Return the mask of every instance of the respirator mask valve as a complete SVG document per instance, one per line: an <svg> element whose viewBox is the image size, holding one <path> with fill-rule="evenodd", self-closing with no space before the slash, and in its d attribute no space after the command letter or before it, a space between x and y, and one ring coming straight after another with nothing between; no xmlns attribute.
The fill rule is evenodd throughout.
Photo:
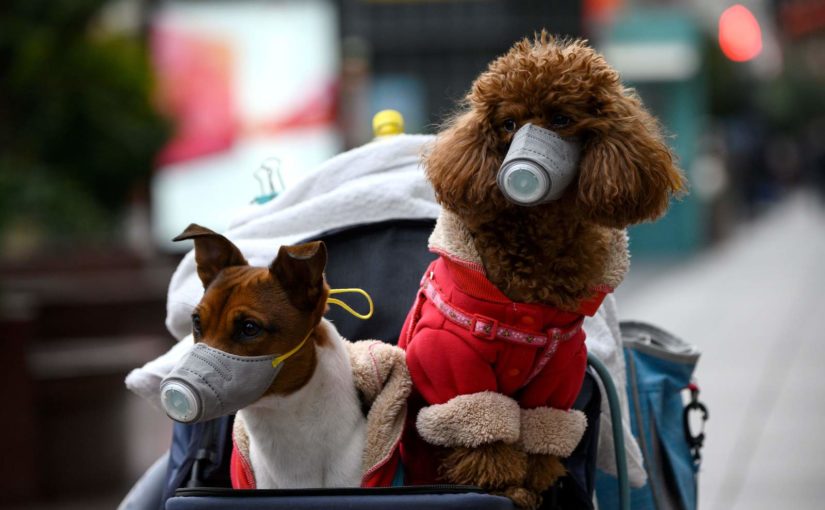
<svg viewBox="0 0 825 510"><path fill-rule="evenodd" d="M504 195L510 202L523 206L533 206L559 199L577 173L581 147L578 139L562 137L553 131L531 124L526 124L515 133L506 156L497 174L497 184Z"/></svg>

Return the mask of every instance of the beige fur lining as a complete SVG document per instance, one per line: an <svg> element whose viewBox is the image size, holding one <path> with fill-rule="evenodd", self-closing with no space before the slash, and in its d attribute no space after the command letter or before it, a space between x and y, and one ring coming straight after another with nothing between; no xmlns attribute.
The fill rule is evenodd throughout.
<svg viewBox="0 0 825 510"><path fill-rule="evenodd" d="M465 227L458 216L446 209L442 209L428 243L430 250L439 253L444 253L461 261L480 266L482 265L481 259L475 247L471 234Z"/></svg>
<svg viewBox="0 0 825 510"><path fill-rule="evenodd" d="M540 407L535 409L521 410L521 435L520 444L526 453L549 454L565 458L569 456L577 446L583 435L587 425L587 419L583 412L576 410L565 411L547 407Z"/></svg>
<svg viewBox="0 0 825 510"><path fill-rule="evenodd" d="M603 283L614 289L620 285L629 269L630 261L630 256L628 246L628 235L626 229L609 229L611 237L612 248L605 268L605 272L603 278Z"/></svg>
<svg viewBox="0 0 825 510"><path fill-rule="evenodd" d="M354 382L370 406L367 418L367 430L362 462L365 470L371 469L388 456L400 439L405 423L407 407L407 398L411 392L412 384L406 365L404 351L396 346L373 340L372 341L345 342L350 358Z"/></svg>
<svg viewBox="0 0 825 510"><path fill-rule="evenodd" d="M440 254L447 254L452 258L483 270L481 259L475 247L471 234L456 214L442 208L434 229L429 239L429 246L430 250ZM629 269L628 235L625 229L608 229L612 246L601 283L613 289L618 287Z"/></svg>
<svg viewBox="0 0 825 510"><path fill-rule="evenodd" d="M457 396L443 404L429 406L422 409L417 416L416 426L421 437L431 444L448 447L476 447L498 441L502 441L509 444L517 441L519 437L519 407L517 402L502 394L489 391Z"/></svg>
<svg viewBox="0 0 825 510"><path fill-rule="evenodd" d="M249 454L249 439L245 424L240 414L236 414L233 424L233 441L241 454L248 462Z"/></svg>

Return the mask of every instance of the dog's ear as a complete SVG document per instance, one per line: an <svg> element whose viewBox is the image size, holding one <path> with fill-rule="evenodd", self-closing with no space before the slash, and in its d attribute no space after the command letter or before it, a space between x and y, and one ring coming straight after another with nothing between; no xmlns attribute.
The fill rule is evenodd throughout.
<svg viewBox="0 0 825 510"><path fill-rule="evenodd" d="M327 251L324 243L320 241L297 245L281 247L277 256L270 266L270 271L279 281L289 297L291 303L297 308L304 310L315 310L319 305L319 301L325 297L324 271L327 260Z"/></svg>
<svg viewBox="0 0 825 510"><path fill-rule="evenodd" d="M225 237L209 229L196 224L190 224L182 233L172 240L179 241L193 239L195 246L195 259L197 267L197 273L203 284L204 288L208 287L220 271L227 267L248 265L248 263L235 245Z"/></svg>
<svg viewBox="0 0 825 510"><path fill-rule="evenodd" d="M676 165L673 155L664 141L658 122L647 112L633 91L623 90L601 105L601 121L595 125L591 138L586 141L581 160L576 203L584 218L602 225L617 228L623 228L629 225L658 218L666 211L671 196L685 191L686 185L684 177Z"/></svg>
<svg viewBox="0 0 825 510"><path fill-rule="evenodd" d="M460 213L464 210L476 211L487 206L490 194L489 187L496 185L496 173L501 162L496 155L496 139L489 124L478 111L474 109L454 117L438 135L432 148L425 158L426 175L432 184L439 202L448 209Z"/></svg>

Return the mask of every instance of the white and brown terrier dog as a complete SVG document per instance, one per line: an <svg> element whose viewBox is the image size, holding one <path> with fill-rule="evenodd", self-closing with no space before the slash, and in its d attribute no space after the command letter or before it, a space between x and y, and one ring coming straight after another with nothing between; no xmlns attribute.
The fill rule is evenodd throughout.
<svg viewBox="0 0 825 510"><path fill-rule="evenodd" d="M246 376L252 381L252 365L262 360L264 370L273 371L273 359L283 366L261 394L244 397L252 402L237 410L231 471L233 486L237 488L286 488L359 486L362 480L366 421L355 385L347 344L330 322L323 318L327 305L329 289L324 279L327 251L322 241L282 247L269 267L251 267L236 246L223 236L203 227L192 225L175 240L194 239L197 271L205 289L204 296L192 313L196 357L224 375L223 388L236 384L242 388ZM231 397L213 383L212 395L223 402L216 415L231 413ZM242 367L232 373L233 359ZM207 346L218 353L209 358Z"/></svg>
<svg viewBox="0 0 825 510"><path fill-rule="evenodd" d="M404 442L405 467L412 483L446 482L478 485L511 497L518 505L529 509L540 504L540 494L565 472L560 459L571 455L586 427L583 414L569 411L582 384L587 359L581 320L595 312L605 295L620 283L628 264L625 226L659 217L666 211L670 196L683 190L684 180L656 122L633 91L623 87L617 72L583 41L553 39L544 33L532 40L525 39L495 61L474 82L463 109L442 129L425 161L427 175L443 208L429 246L440 257L427 269L419 295L400 337L414 385L413 409L421 409ZM543 173L524 168L507 174L512 148L529 143L535 152L524 156L548 162Z"/></svg>

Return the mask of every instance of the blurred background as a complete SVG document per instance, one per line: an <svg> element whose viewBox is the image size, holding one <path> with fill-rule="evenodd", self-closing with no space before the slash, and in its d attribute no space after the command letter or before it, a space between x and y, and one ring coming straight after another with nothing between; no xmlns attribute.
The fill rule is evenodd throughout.
<svg viewBox="0 0 825 510"><path fill-rule="evenodd" d="M825 211L825 0L754 0L739 4L706 0L568 0L564 1L440 0L5 0L0 7L0 348L3 413L0 422L0 506L14 508L114 508L138 476L169 447L171 424L161 412L127 392L121 382L128 371L166 351L173 340L164 327L166 286L184 247L169 241L192 221L222 231L236 212L271 191L258 172L265 159L275 157L286 188L323 160L372 139L370 120L376 111L391 107L404 114L407 132L435 132L486 64L518 39L539 30L589 38L663 122L690 181L691 193L658 222L631 230L633 270L617 294L622 317L650 320L697 344L704 353L697 375L712 414L699 490L702 508L820 508L825 492L821 479L825 469L825 382L821 376L825 322Z"/></svg>

